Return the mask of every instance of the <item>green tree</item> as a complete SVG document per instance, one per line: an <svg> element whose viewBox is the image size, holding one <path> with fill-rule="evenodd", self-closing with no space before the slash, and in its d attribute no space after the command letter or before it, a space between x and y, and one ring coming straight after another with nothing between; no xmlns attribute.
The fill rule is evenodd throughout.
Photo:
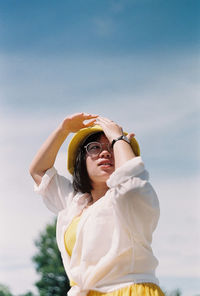
<svg viewBox="0 0 200 296"><path fill-rule="evenodd" d="M13 296L10 291L9 287L5 286L7 285L0 284L0 296Z"/></svg>
<svg viewBox="0 0 200 296"><path fill-rule="evenodd" d="M35 284L39 292L39 296L57 296L66 295L68 290L70 289L69 282L65 272L59 250L58 249L56 241L56 221L52 222L54 223L46 226L45 230L41 233L39 237L35 242L36 247L38 248L38 252L36 254L33 258L33 262L34 262L36 266L36 270L40 276L40 280Z"/></svg>

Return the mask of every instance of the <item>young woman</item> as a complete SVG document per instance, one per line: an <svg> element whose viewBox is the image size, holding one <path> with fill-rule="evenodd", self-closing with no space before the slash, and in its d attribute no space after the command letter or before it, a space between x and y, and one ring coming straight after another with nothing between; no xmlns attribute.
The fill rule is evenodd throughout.
<svg viewBox="0 0 200 296"><path fill-rule="evenodd" d="M152 234L156 227L159 216L159 203L155 192L148 180L148 174L144 167L140 154L139 146L133 134L124 133L121 127L113 121L96 115L82 113L79 113L66 117L56 130L51 134L37 153L30 166L30 172L36 184L35 191L42 195L45 203L49 209L58 215L57 224L57 241L62 257L64 266L72 287L68 293L69 296L160 296L164 295L159 287L155 272L158 262L151 249ZM59 175L54 167L55 160L60 147L70 133L75 133L68 147L68 170L73 176L73 182Z"/></svg>

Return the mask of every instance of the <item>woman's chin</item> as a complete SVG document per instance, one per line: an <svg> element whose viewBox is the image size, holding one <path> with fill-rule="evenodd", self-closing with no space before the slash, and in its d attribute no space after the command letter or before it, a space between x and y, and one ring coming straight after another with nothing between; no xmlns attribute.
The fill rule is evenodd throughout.
<svg viewBox="0 0 200 296"><path fill-rule="evenodd" d="M114 171L114 169L102 169L101 173L99 177L100 179L104 179L105 181L106 182L110 176Z"/></svg>
<svg viewBox="0 0 200 296"><path fill-rule="evenodd" d="M112 174L114 170L114 167L109 165L102 165L98 168L100 168L100 170L108 174Z"/></svg>

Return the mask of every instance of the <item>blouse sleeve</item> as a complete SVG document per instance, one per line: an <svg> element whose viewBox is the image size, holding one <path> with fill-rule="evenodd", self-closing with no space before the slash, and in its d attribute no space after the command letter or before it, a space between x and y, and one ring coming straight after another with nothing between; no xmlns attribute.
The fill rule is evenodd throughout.
<svg viewBox="0 0 200 296"><path fill-rule="evenodd" d="M55 167L51 167L53 168L48 169L42 178L42 180L39 186L38 187L35 183L34 186L34 191L43 197L43 200L48 209L52 211L53 213L58 214L58 212L66 208L69 204L74 194L74 189L73 191L72 183L68 179L63 176L59 175L56 170Z"/></svg>
<svg viewBox="0 0 200 296"><path fill-rule="evenodd" d="M157 225L158 220L160 211L159 210L159 203L156 192L152 186L149 181L149 175L145 168L144 164L141 157L135 157L127 162L116 170L110 177L107 182L107 184L110 189L111 198L116 210L123 221L124 220L128 225L129 229L134 230L135 234L138 234L138 238L139 237L143 236L142 240L146 240L151 241L151 236Z"/></svg>
<svg viewBox="0 0 200 296"><path fill-rule="evenodd" d="M107 181L107 184L109 188L113 188L125 182L131 178L132 177L140 176L143 179L149 180L149 176L146 170L145 169L144 164L140 156L138 157L136 157L128 161L120 167L115 170Z"/></svg>

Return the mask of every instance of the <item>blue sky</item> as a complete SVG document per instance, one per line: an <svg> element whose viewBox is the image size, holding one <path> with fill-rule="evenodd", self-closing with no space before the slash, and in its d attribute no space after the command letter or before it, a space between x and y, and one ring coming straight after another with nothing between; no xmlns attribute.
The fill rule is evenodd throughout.
<svg viewBox="0 0 200 296"><path fill-rule="evenodd" d="M30 161L43 141L65 116L72 113L82 111L100 114L116 121L128 132L134 132L140 144L143 158L151 176L152 183L159 195L161 207L161 218L154 240L154 250L160 261L158 276L180 278L199 278L200 248L194 249L200 242L200 238L197 234L200 226L199 212L200 206L198 189L200 164L198 127L199 123L199 1L187 0L155 0L91 1L34 1L9 0L0 2L0 115L2 123L0 127L0 150L1 164L4 168L0 180L0 207L2 211L0 218L0 231L5 235L1 245L0 262L0 278L12 288L13 292L20 293L32 288L36 277L30 257L35 253L33 241L44 227L53 217L43 205L40 199L33 192L33 184L28 172ZM61 173L66 174L66 153L68 139L61 149L57 159L56 166ZM190 296L200 291L191 291L189 285L185 288L183 296ZM172 287L173 280L162 283Z"/></svg>
<svg viewBox="0 0 200 296"><path fill-rule="evenodd" d="M2 27L1 34L1 38L3 42L3 51L10 52L41 54L62 54L75 53L79 55L86 54L108 54L112 55L123 54L129 54L133 51L140 52L146 52L153 50L169 50L173 48L187 48L191 46L197 47L198 30L199 0L184 0L180 1L174 0L163 1L159 0L146 0L136 1L126 0L122 1L106 0L99 1L89 0L85 1L81 0L75 1L50 1L46 0L42 1L9 1L1 1L1 21Z"/></svg>

